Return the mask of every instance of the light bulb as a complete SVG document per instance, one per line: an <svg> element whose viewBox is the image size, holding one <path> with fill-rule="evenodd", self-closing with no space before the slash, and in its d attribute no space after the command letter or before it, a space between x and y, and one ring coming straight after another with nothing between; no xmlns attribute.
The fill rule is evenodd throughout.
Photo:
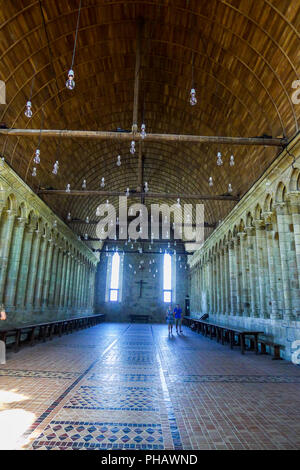
<svg viewBox="0 0 300 470"><path fill-rule="evenodd" d="M40 150L38 149L36 149L34 160L35 165L36 164L40 164Z"/></svg>
<svg viewBox="0 0 300 470"><path fill-rule="evenodd" d="M87 185L86 180L83 180L82 187L82 189L86 189L87 187Z"/></svg>
<svg viewBox="0 0 300 470"><path fill-rule="evenodd" d="M232 186L230 183L228 187L228 192L231 193L233 192Z"/></svg>
<svg viewBox="0 0 300 470"><path fill-rule="evenodd" d="M52 173L55 175L59 174L58 173L59 167L59 163L57 160L54 165Z"/></svg>
<svg viewBox="0 0 300 470"><path fill-rule="evenodd" d="M120 167L121 165L121 157L122 156L118 155L117 160L117 166Z"/></svg>
<svg viewBox="0 0 300 470"><path fill-rule="evenodd" d="M105 178L103 177L101 181L101 187L104 188L105 186Z"/></svg>
<svg viewBox="0 0 300 470"><path fill-rule="evenodd" d="M73 70L71 68L68 73L68 79L66 83L66 85L67 89L72 90L74 90L75 86L75 82L74 79L75 75Z"/></svg>
<svg viewBox="0 0 300 470"><path fill-rule="evenodd" d="M89 217L86 217L86 224L89 224L90 220Z"/></svg>
<svg viewBox="0 0 300 470"><path fill-rule="evenodd" d="M191 106L195 106L197 104L196 91L194 88L192 88L190 94L190 102Z"/></svg>
<svg viewBox="0 0 300 470"><path fill-rule="evenodd" d="M146 130L146 125L144 124L142 124L141 129L141 138L144 139L145 139L146 135L147 137Z"/></svg>
<svg viewBox="0 0 300 470"><path fill-rule="evenodd" d="M213 179L211 176L209 179L209 186L212 187L213 185Z"/></svg>
<svg viewBox="0 0 300 470"><path fill-rule="evenodd" d="M217 158L217 164L218 166L222 166L223 164L222 155L219 151L218 153Z"/></svg>
<svg viewBox="0 0 300 470"><path fill-rule="evenodd" d="M35 167L33 169L32 176L35 177L37 176L37 171Z"/></svg>
<svg viewBox="0 0 300 470"><path fill-rule="evenodd" d="M67 183L66 192L69 193L70 193L71 188L69 183L68 185Z"/></svg>
<svg viewBox="0 0 300 470"><path fill-rule="evenodd" d="M145 190L144 188L146 194L147 193L149 192L149 187L147 182L145 182Z"/></svg>
<svg viewBox="0 0 300 470"><path fill-rule="evenodd" d="M32 111L32 105L31 101L27 101L26 106L25 115L27 118L31 118L33 114Z"/></svg>
<svg viewBox="0 0 300 470"><path fill-rule="evenodd" d="M130 152L133 156L134 155L136 150L135 149L135 141L132 141L131 144Z"/></svg>
<svg viewBox="0 0 300 470"><path fill-rule="evenodd" d="M233 155L231 155L230 160L230 165L232 168L235 164L235 160Z"/></svg>
<svg viewBox="0 0 300 470"><path fill-rule="evenodd" d="M71 221L72 217L71 219L71 213L68 213L67 220L70 221Z"/></svg>

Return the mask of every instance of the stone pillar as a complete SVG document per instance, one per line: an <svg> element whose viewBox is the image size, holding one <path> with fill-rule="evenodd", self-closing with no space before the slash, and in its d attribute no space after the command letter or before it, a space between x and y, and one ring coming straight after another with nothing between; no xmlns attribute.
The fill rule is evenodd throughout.
<svg viewBox="0 0 300 470"><path fill-rule="evenodd" d="M213 303L213 275L212 258L209 258L208 261L208 276L209 276L208 280L208 284L209 302L209 314L214 314Z"/></svg>
<svg viewBox="0 0 300 470"><path fill-rule="evenodd" d="M57 272L55 277L54 298L54 305L55 307L59 307L60 303L60 295L62 280L63 259L64 258L63 254L63 250L64 249L59 246L58 247L58 261Z"/></svg>
<svg viewBox="0 0 300 470"><path fill-rule="evenodd" d="M246 249L247 251L247 234L243 232L237 234L240 239L240 264L242 276L241 277L241 307L243 314L243 316L248 317L250 316L250 311L249 280L249 266L247 254Z"/></svg>
<svg viewBox="0 0 300 470"><path fill-rule="evenodd" d="M30 259L31 255L32 247L33 236L36 225L36 221L32 221L30 224L25 227L22 255L21 257L19 273L17 286L16 299L16 304L18 308L24 308L27 289L27 285L29 269Z"/></svg>
<svg viewBox="0 0 300 470"><path fill-rule="evenodd" d="M225 295L225 315L229 316L230 314L230 291L229 270L229 254L228 243L224 248L224 275Z"/></svg>
<svg viewBox="0 0 300 470"><path fill-rule="evenodd" d="M43 308L47 308L48 307L49 299L49 293L51 274L52 258L54 246L52 239L51 238L48 242L47 258L46 259L44 278L43 287L42 300L42 304Z"/></svg>
<svg viewBox="0 0 300 470"><path fill-rule="evenodd" d="M234 259L233 257L235 274L236 286L236 315L241 316L242 316L242 305L241 296L241 274L240 270L241 266L240 259L240 241L238 236L237 236L233 239L234 247Z"/></svg>
<svg viewBox="0 0 300 470"><path fill-rule="evenodd" d="M257 301L257 294L258 296L257 287L256 265L255 256L256 258L255 241L255 228L250 226L251 227L246 227L247 237L247 247L249 266L250 293L251 317L259 317L259 313Z"/></svg>
<svg viewBox="0 0 300 470"><path fill-rule="evenodd" d="M64 296L64 305L67 309L68 305L68 301L70 293L69 287L70 275L71 254L70 251L69 253L68 251L67 257L67 261L66 276Z"/></svg>
<svg viewBox="0 0 300 470"><path fill-rule="evenodd" d="M31 310L33 306L36 279L37 277L37 269L39 258L40 247L41 237L41 233L37 230L35 230L33 236L32 250L31 252L30 267L28 275L27 291L26 298L26 309Z"/></svg>
<svg viewBox="0 0 300 470"><path fill-rule="evenodd" d="M267 307L267 282L265 270L265 266L266 260L265 261L264 243L265 229L263 220L255 220L254 224L256 228L256 240L257 260L257 264L258 268L257 272L258 276L258 287L260 310L260 317L264 318L268 318Z"/></svg>
<svg viewBox="0 0 300 470"><path fill-rule="evenodd" d="M262 214L266 229L266 243L268 263L270 286L270 297L271 309L270 318L274 320L280 318L278 304L278 295L282 290L280 288L278 292L277 279L276 281L277 266L280 262L280 259L277 254L275 244L276 244L275 235L273 228L272 220L274 216L272 212L266 212Z"/></svg>
<svg viewBox="0 0 300 470"><path fill-rule="evenodd" d="M53 251L52 265L51 270L50 281L48 299L48 306L53 307L54 307L55 303L55 289L56 281L58 274L58 264L59 246L56 244L54 244Z"/></svg>
<svg viewBox="0 0 300 470"><path fill-rule="evenodd" d="M63 255L63 264L62 271L61 284L59 306L62 308L64 308L65 289L66 278L66 274L68 257L67 252L64 252Z"/></svg>
<svg viewBox="0 0 300 470"><path fill-rule="evenodd" d="M42 303L42 295L43 285L45 266L46 262L47 250L47 245L48 243L46 234L44 234L41 239L40 250L38 268L36 282L35 294L34 305L36 308L40 308Z"/></svg>
<svg viewBox="0 0 300 470"><path fill-rule="evenodd" d="M230 241L228 245L229 249L229 270L230 292L230 302L231 306L230 313L231 315L235 316L237 311L237 301L236 284L235 257L234 244L234 240Z"/></svg>
<svg viewBox="0 0 300 470"><path fill-rule="evenodd" d="M287 207L286 203L279 203L274 205L277 216L278 230L279 238L280 254L282 273L283 294L285 307L283 316L287 320L293 319L292 303L291 298L291 294L289 256L289 249L290 249L288 237L289 226L288 219Z"/></svg>
<svg viewBox="0 0 300 470"><path fill-rule="evenodd" d="M20 266L20 262L23 244L23 240L26 220L23 218L18 218L15 223L12 238L11 247L8 266L7 273L7 278L5 288L5 302L6 306L11 308L15 306L18 277Z"/></svg>
<svg viewBox="0 0 300 470"><path fill-rule="evenodd" d="M10 210L2 212L1 219L0 244L0 303L4 303L4 291L7 272L9 255L11 246L12 238L12 233L14 225L15 217L15 212Z"/></svg>
<svg viewBox="0 0 300 470"><path fill-rule="evenodd" d="M295 305L294 314L299 321L300 317L300 287L299 283L300 277L300 194L299 190L294 192L290 192L288 195L289 204L292 221L293 227L293 241L295 252L295 257L296 265L294 271L293 281L295 290Z"/></svg>
<svg viewBox="0 0 300 470"><path fill-rule="evenodd" d="M220 310L221 315L224 315L225 313L225 295L226 297L225 290L225 279L224 256L224 249L221 249L220 254L220 289L221 295Z"/></svg>

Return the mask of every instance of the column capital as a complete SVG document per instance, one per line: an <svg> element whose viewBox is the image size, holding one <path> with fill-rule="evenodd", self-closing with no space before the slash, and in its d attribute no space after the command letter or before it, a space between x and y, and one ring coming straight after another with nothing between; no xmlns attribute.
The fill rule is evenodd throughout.
<svg viewBox="0 0 300 470"><path fill-rule="evenodd" d="M277 214L284 215L286 213L287 209L287 203L285 202L278 202L274 204L274 208L275 208Z"/></svg>
<svg viewBox="0 0 300 470"><path fill-rule="evenodd" d="M248 237L249 236L255 236L256 232L255 227L251 226L247 226L249 227L245 227L245 229Z"/></svg>
<svg viewBox="0 0 300 470"><path fill-rule="evenodd" d="M287 197L289 201L292 205L299 206L300 206L300 191L290 191L287 195Z"/></svg>
<svg viewBox="0 0 300 470"><path fill-rule="evenodd" d="M260 219L257 219L253 221L254 225L257 230L264 230L265 226L264 228L265 223L264 225L264 220Z"/></svg>
<svg viewBox="0 0 300 470"><path fill-rule="evenodd" d="M263 211L262 215L265 225L271 225L273 221L272 220L274 216L274 212L272 211L270 211L266 212L268 211L264 212Z"/></svg>
<svg viewBox="0 0 300 470"><path fill-rule="evenodd" d="M239 232L238 234L237 232L237 237L238 237L241 239L239 240L244 239L247 237L247 233L245 232Z"/></svg>

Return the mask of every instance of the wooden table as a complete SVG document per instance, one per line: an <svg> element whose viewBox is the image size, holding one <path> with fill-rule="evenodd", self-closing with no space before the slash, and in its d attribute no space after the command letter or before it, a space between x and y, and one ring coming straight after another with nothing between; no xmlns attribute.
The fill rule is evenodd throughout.
<svg viewBox="0 0 300 470"><path fill-rule="evenodd" d="M212 321L202 320L190 317L184 317L185 322L190 326L193 322L196 326L197 332L201 331L204 336L210 336L210 338L216 337L217 341L223 343L224 345L225 341L229 342L231 349L233 349L235 342L235 336L239 337L238 338L238 343L240 347L242 355L245 353L245 341L246 337L250 337L254 342L254 349L257 355L258 353L258 335L265 333L261 331L250 330L234 327L229 325L221 324Z"/></svg>
<svg viewBox="0 0 300 470"><path fill-rule="evenodd" d="M148 323L149 323L149 319L152 318L151 315L139 314L130 314L130 319L132 323L135 323L137 321L142 321Z"/></svg>

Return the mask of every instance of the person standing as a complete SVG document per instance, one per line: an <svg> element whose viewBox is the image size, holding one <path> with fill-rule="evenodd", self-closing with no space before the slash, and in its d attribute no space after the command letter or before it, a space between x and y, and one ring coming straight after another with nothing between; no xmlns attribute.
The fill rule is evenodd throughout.
<svg viewBox="0 0 300 470"><path fill-rule="evenodd" d="M172 333L174 322L174 314L172 309L172 305L169 305L169 307L166 314L166 319L168 326L168 330L169 336L172 336L174 334Z"/></svg>
<svg viewBox="0 0 300 470"><path fill-rule="evenodd" d="M178 328L180 329L180 333L183 333L182 328L182 309L181 309L179 304L177 304L174 310L174 314L176 327L176 331L178 334Z"/></svg>

